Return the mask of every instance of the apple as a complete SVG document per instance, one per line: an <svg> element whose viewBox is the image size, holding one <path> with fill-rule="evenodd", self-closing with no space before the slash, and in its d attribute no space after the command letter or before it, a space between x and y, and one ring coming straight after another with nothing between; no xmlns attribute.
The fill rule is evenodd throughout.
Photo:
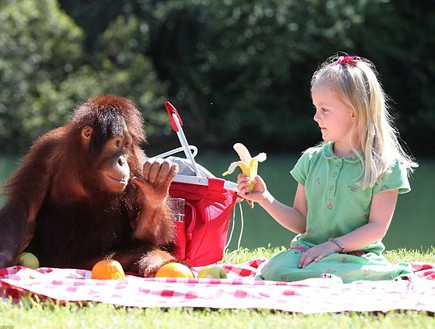
<svg viewBox="0 0 435 329"><path fill-rule="evenodd" d="M198 273L197 278L209 278L224 279L228 278L226 272L223 267L222 267L218 265L210 265L203 267Z"/></svg>
<svg viewBox="0 0 435 329"><path fill-rule="evenodd" d="M26 267L31 269L35 269L39 268L39 261L37 257L33 254L29 252L22 252L17 256L16 261L17 265L22 265L20 266Z"/></svg>

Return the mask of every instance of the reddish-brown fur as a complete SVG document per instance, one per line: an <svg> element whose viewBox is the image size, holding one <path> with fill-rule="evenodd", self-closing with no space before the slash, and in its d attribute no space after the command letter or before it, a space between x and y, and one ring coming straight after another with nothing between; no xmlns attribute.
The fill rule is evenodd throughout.
<svg viewBox="0 0 435 329"><path fill-rule="evenodd" d="M145 140L142 117L132 102L119 96L106 95L94 98L77 108L71 120L64 126L49 132L36 141L24 158L20 167L5 185L6 204L0 211L0 267L14 265L17 254L27 249L34 252L38 257L42 266L90 268L100 259L111 257L120 261L125 270L148 276L152 275L163 264L175 259L168 253L173 243L174 230L166 202L170 183L178 168L168 161L156 161L148 160L139 145Z"/></svg>

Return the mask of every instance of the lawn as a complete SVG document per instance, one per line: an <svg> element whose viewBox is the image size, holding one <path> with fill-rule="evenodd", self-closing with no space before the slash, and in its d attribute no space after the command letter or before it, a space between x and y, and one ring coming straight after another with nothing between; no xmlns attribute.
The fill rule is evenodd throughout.
<svg viewBox="0 0 435 329"><path fill-rule="evenodd" d="M52 301L44 303L29 298L16 305L8 301L0 303L0 329L11 328L105 328L165 328L178 329L187 328L191 329L198 328L224 328L228 329L239 328L351 328L435 328L435 319L433 315L415 311L379 313L335 313L307 315L263 310L220 310L181 308L162 309L156 308L143 309L135 308L115 307L111 305L93 303L58 305ZM403 262L418 261L435 263L435 247L426 251L406 250L402 249L387 252L386 257L392 262ZM226 255L223 262L242 263L250 259L260 257L268 257L283 248L260 248L251 251L244 249Z"/></svg>

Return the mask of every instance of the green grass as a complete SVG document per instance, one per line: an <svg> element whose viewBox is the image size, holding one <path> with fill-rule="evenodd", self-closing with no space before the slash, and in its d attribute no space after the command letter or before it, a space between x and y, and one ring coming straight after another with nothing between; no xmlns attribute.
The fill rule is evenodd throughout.
<svg viewBox="0 0 435 329"><path fill-rule="evenodd" d="M162 309L156 308L143 309L135 308L115 307L111 305L94 303L58 305L51 301L43 303L33 299L27 298L14 306L11 302L0 302L0 329L11 328L105 328L163 328L180 329L187 328L192 329L199 328L203 329L220 328L230 329L245 328L339 328L350 328L354 329L379 328L393 329L402 328L435 328L435 317L426 313L413 311L380 313L362 312L321 314L307 315L265 310L220 310L181 308ZM425 251L419 251L402 249L387 252L386 257L392 262L405 262L418 261L435 263L435 247ZM268 257L284 248L259 248L251 251L244 249L225 255L223 262L242 263L256 257Z"/></svg>

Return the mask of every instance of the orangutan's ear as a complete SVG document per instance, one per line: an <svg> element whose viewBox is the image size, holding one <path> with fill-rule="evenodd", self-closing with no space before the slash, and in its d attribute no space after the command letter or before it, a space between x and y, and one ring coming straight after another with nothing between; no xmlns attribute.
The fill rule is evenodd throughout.
<svg viewBox="0 0 435 329"><path fill-rule="evenodd" d="M92 136L93 128L89 126L86 126L82 129L81 134L81 135L84 141L88 141L91 137Z"/></svg>

